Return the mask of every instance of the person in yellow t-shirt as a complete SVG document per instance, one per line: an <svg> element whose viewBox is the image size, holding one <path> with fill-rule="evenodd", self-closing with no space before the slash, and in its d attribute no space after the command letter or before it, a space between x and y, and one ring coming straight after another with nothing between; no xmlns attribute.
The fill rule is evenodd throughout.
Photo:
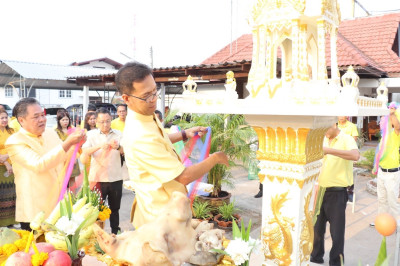
<svg viewBox="0 0 400 266"><path fill-rule="evenodd" d="M343 116L339 116L338 119L338 128L346 134L351 136L357 141L359 135L357 127L355 124L347 120L347 117Z"/></svg>
<svg viewBox="0 0 400 266"><path fill-rule="evenodd" d="M346 116L339 116L338 119L338 128L343 132L346 134L351 136L357 141L359 135L358 132L357 126L353 123L349 121L348 121ZM347 192L348 190L348 198L349 202L353 202L354 186L354 182L352 185L348 187Z"/></svg>
<svg viewBox="0 0 400 266"><path fill-rule="evenodd" d="M127 115L127 105L123 104L119 104L117 107L117 110L118 118L112 120L111 124L111 128L114 129L118 130L122 133L124 130L126 117Z"/></svg>
<svg viewBox="0 0 400 266"><path fill-rule="evenodd" d="M356 142L352 137L339 130L335 123L327 132L324 141L323 149L324 153L323 163L318 181L321 189L325 188L325 191L317 220L314 226L314 237L313 250L311 254L310 261L316 263L324 263L323 259L325 251L324 246L325 238L326 224L329 220L330 226L330 230L332 242L332 247L330 251L329 265L341 266L341 257L344 258L345 222L345 211L347 204L347 187L353 183L353 161L358 161L360 154Z"/></svg>
<svg viewBox="0 0 400 266"><path fill-rule="evenodd" d="M387 133L388 141L387 139L386 149L384 152L385 156L380 160L377 178L378 213L388 212L394 216L396 220L400 220L400 203L398 202L400 179L399 146L400 148L400 123L395 113L396 109L391 107L388 123L390 123L389 130Z"/></svg>
<svg viewBox="0 0 400 266"><path fill-rule="evenodd" d="M21 126L18 121L16 117L15 110L15 108L13 108L12 112L12 116L9 121L9 127L13 129L15 133L19 131L21 127Z"/></svg>
<svg viewBox="0 0 400 266"><path fill-rule="evenodd" d="M158 90L150 68L146 65L136 62L132 62L124 65L118 72L115 79L116 85L128 107L128 109L122 143L130 177L134 184L136 195L132 208L131 219L136 229L156 218L169 201L173 192L178 191L185 194L187 193L186 185L201 177L217 164L228 165L228 157L222 152L214 153L200 163L185 167L182 163L172 144L181 140L185 141L196 134L203 136L207 129L203 127L195 127L178 132L169 134L165 133L164 128L154 113L157 106Z"/></svg>

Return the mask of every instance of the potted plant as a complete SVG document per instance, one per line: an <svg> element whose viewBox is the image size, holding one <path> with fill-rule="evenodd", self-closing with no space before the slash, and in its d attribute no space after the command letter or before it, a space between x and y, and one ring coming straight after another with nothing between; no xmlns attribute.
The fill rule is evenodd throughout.
<svg viewBox="0 0 400 266"><path fill-rule="evenodd" d="M201 220L206 220L210 221L213 215L212 214L213 209L211 205L206 201L199 201L197 196L192 206L193 208L192 210L193 214L193 218Z"/></svg>
<svg viewBox="0 0 400 266"><path fill-rule="evenodd" d="M235 166L242 166L247 167L250 162L254 161L256 154L250 147L252 143L257 141L256 135L253 129L248 125L246 123L243 115L211 114L203 114L201 115L195 114L190 115L184 115L181 119L173 122L183 128L188 128L198 126L211 127L212 132L211 139L210 154L219 151L224 152L228 157L230 167ZM226 203L229 203L230 193L222 190L222 183L233 185L229 180L233 177L227 166L218 164L211 169L208 175L208 183L213 185L213 190L208 197L200 196L200 200L212 199L224 197L227 198ZM218 206L222 204L213 202L209 203L213 206Z"/></svg>
<svg viewBox="0 0 400 266"><path fill-rule="evenodd" d="M221 206L218 207L218 213L214 218L214 222L216 222L218 226L225 229L227 228L231 228L232 226L233 221L236 221L238 224L241 220L241 216L236 213L241 210L234 205L234 201L228 204L224 202Z"/></svg>

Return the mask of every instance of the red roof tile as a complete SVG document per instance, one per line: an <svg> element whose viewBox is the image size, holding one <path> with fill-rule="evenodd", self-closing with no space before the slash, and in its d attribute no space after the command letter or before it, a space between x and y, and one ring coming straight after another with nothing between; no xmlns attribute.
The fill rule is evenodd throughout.
<svg viewBox="0 0 400 266"><path fill-rule="evenodd" d="M344 21L340 24L337 45L338 65L342 67L352 65L356 65L364 67L371 67L381 71L388 72L400 73L400 57L391 49L400 23L400 13L393 13L379 16L359 18ZM201 63L205 64L210 64L221 63L229 61L252 60L252 34L244 34L232 43L232 53L230 53L230 44L229 44L213 55ZM327 40L326 54L328 67L330 64L330 43Z"/></svg>

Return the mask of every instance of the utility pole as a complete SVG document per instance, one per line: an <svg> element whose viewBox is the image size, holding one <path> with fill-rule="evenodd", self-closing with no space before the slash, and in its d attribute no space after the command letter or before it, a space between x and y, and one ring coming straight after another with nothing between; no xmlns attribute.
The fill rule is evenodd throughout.
<svg viewBox="0 0 400 266"><path fill-rule="evenodd" d="M230 40L231 38L230 45L230 55L232 54L232 50L233 34L233 0L231 0L231 6L230 11L231 9L230 24L231 24L230 27L231 25Z"/></svg>
<svg viewBox="0 0 400 266"><path fill-rule="evenodd" d="M152 69L153 67L153 48L154 47L150 46L150 65Z"/></svg>

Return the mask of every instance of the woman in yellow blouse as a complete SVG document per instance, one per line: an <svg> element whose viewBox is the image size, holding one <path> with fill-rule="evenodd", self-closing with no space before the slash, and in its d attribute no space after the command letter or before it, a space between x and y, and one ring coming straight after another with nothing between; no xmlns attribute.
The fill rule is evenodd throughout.
<svg viewBox="0 0 400 266"><path fill-rule="evenodd" d="M0 110L0 227L9 226L15 224L15 212L16 196L13 172L11 162L5 148L5 143L9 136L14 133L14 130L8 126L8 113L4 110Z"/></svg>
<svg viewBox="0 0 400 266"><path fill-rule="evenodd" d="M64 141L67 139L68 135L68 130L72 127L71 124L71 120L68 112L66 111L58 111L57 114L57 127L55 130L61 140ZM71 185L72 187L75 182L75 177L80 175L80 170L78 161L76 161L69 181L69 188Z"/></svg>

